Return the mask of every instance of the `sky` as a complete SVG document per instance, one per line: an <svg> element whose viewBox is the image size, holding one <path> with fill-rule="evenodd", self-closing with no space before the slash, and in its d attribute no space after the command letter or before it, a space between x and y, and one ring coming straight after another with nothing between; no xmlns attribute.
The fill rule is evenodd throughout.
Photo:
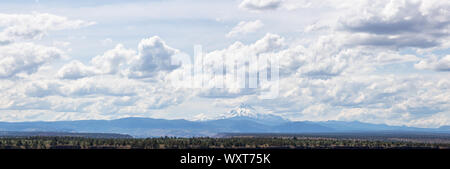
<svg viewBox="0 0 450 169"><path fill-rule="evenodd" d="M19 0L15 1L0 1L0 121L45 121L103 119L114 119L126 117L142 117L196 120L216 118L242 103L251 105L260 112L275 114L294 121L318 121L337 120L420 127L438 127L450 124L450 1L434 0L360 0L356 1L342 0L137 0L122 1L116 0L78 1L58 0ZM173 57L182 54L194 56L197 45L201 45L205 60L202 75L208 77L215 71L214 63L251 56L276 58L279 64L279 79L274 83L261 84L256 88L241 88L226 79L224 88L216 88L217 82L208 78L206 85L200 88L191 88L174 85L173 80L185 77L186 66L171 64ZM277 89L277 96L272 98L261 97L262 92ZM246 64L238 65L236 69L246 69Z"/></svg>

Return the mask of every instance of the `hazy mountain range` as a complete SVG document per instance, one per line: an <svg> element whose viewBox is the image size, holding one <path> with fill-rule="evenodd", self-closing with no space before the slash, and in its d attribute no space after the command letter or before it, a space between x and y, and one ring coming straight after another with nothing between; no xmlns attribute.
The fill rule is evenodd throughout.
<svg viewBox="0 0 450 169"><path fill-rule="evenodd" d="M127 134L136 137L148 137L171 136L183 137L202 136L215 136L221 133L334 133L357 132L383 132L387 131L404 132L421 132L450 133L450 126L445 126L438 128L418 128L402 126L390 126L382 124L372 124L353 121L354 122L335 121L314 122L306 121L290 121L276 115L264 113L259 113L249 105L243 104L233 109L219 118L205 121L171 120L146 118L126 118L114 120L91 120L69 121L45 122L0 122L0 131L12 131L29 132L33 131L46 132L65 132L88 133L114 133Z"/></svg>

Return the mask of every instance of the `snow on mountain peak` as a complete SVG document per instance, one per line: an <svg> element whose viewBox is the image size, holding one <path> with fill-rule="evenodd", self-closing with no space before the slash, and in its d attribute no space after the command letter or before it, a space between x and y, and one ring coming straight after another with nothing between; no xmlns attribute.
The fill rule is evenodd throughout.
<svg viewBox="0 0 450 169"><path fill-rule="evenodd" d="M242 119L253 120L256 122L267 124L279 124L287 121L281 117L277 115L266 113L260 113L250 105L242 103L237 107L231 110L227 113L221 116L222 118L220 119L238 118Z"/></svg>
<svg viewBox="0 0 450 169"><path fill-rule="evenodd" d="M237 107L231 110L228 114L233 117L246 117L257 118L258 116L258 112L251 106L247 104L242 104Z"/></svg>
<svg viewBox="0 0 450 169"><path fill-rule="evenodd" d="M257 118L258 116L258 112L251 106L247 104L240 104L239 106L231 110L227 113L223 115L222 114L223 118L244 117Z"/></svg>

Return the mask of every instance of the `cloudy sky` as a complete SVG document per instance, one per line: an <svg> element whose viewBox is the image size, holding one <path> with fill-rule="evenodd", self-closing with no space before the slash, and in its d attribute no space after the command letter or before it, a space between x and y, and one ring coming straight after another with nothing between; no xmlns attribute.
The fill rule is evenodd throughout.
<svg viewBox="0 0 450 169"><path fill-rule="evenodd" d="M241 103L250 104L260 112L277 114L292 120L324 121L329 120L357 121L421 127L437 127L450 124L450 1L434 0L379 0L373 1L325 0L321 1L309 0L130 0L126 1L112 0L81 0L77 1L61 0L17 0L0 3L0 121L41 121L96 119L112 119L130 116L193 120L215 118ZM194 56L194 45L201 45L205 56L211 63L226 58L240 58L242 53L253 55L279 58L279 96L272 99L261 98L260 93L275 86L271 83L254 89L235 87L226 80L224 88L216 88L212 85L194 89L171 85L171 81L183 76L184 67L170 65L171 56L182 53ZM204 74L211 73L213 68L206 66Z"/></svg>

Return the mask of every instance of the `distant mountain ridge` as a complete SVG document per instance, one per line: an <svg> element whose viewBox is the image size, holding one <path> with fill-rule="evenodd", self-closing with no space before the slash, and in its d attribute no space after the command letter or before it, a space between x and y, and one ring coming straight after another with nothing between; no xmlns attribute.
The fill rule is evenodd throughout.
<svg viewBox="0 0 450 169"><path fill-rule="evenodd" d="M114 133L127 134L136 137L149 137L172 136L182 137L205 136L214 136L219 133L323 133L346 132L356 132L393 131L407 131L430 132L439 132L450 133L450 130L446 128L439 128L435 129L403 127L354 122L329 121L327 122L310 122L306 121L300 122L287 122L277 125L268 125L257 122L251 119L238 118L234 118L203 121L172 120L145 118L126 118L114 120L92 120L70 121L46 122L0 122L0 131L22 131L61 132Z"/></svg>
<svg viewBox="0 0 450 169"><path fill-rule="evenodd" d="M146 118L139 118L135 117L112 120L91 120L69 121L45 122L0 122L0 131L41 132L64 132L87 133L112 133L127 134L136 137L152 137L169 136L186 137L215 136L220 133L334 133L357 132L378 132L385 131L408 132L425 132L450 133L450 126L445 126L438 128L418 128L402 126L391 126L383 124L376 124L364 123L356 121L351 122L337 121L312 122L310 121L290 121L276 115L267 113L259 113L249 105L242 104L217 119L202 121L173 120Z"/></svg>

